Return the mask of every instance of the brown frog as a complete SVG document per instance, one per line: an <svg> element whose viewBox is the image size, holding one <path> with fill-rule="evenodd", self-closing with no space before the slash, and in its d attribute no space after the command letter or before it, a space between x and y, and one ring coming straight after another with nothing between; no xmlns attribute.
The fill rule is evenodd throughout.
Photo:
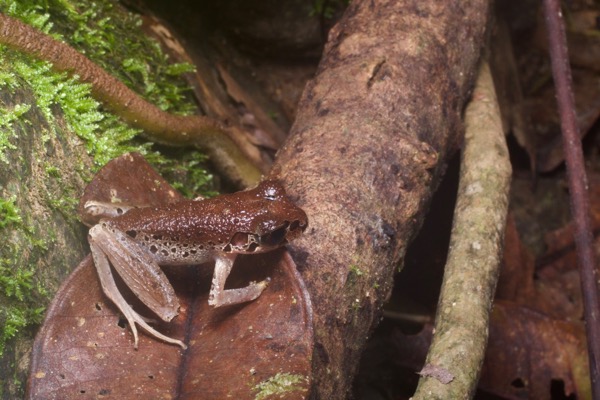
<svg viewBox="0 0 600 400"><path fill-rule="evenodd" d="M267 252L282 246L301 235L308 225L306 213L290 201L280 183L273 180L265 180L253 189L204 200L186 200L158 207L137 208L117 203L85 202L84 210L90 214L108 217L90 229L88 239L103 291L117 306L129 323L134 336L134 347L138 345L137 324L151 335L166 342L187 348L182 341L168 337L155 330L126 302L115 283L109 263L138 298L164 321L169 321L178 314L179 302L170 283L160 268L161 265L193 265L215 260L215 267L208 304L217 307L255 300L268 285L269 279L259 282L252 282L244 288L224 290L225 282L231 270L237 255Z"/></svg>

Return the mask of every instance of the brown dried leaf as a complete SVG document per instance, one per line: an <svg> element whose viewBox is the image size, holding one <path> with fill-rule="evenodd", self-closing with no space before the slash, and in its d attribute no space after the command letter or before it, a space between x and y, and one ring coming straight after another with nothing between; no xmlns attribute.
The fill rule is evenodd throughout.
<svg viewBox="0 0 600 400"><path fill-rule="evenodd" d="M580 399L591 398L588 370L586 343L584 328L582 322L569 322L550 318L543 314L510 302L499 302L494 307L491 322L489 343L479 384L480 388L508 399L526 398L535 399L551 398L551 382L563 381L566 397L575 394Z"/></svg>
<svg viewBox="0 0 600 400"><path fill-rule="evenodd" d="M551 318L543 314L512 302L497 301L493 310L490 323L490 333L479 389L505 399L549 399L552 385L563 381L565 398L574 393L577 399L591 399L585 334L583 324L579 322L569 322ZM398 363L415 371L419 371L423 367L428 345L431 341L433 325L427 323L418 334L407 334L395 329L391 343L396 353L402 356Z"/></svg>
<svg viewBox="0 0 600 400"><path fill-rule="evenodd" d="M496 299L511 301L543 313L552 318L572 320L576 321L580 319L583 313L579 279L574 253L561 254L554 262L541 269L535 270L533 257L522 243L516 228L513 217L509 216L506 229L503 264L496 294ZM568 268L564 267L564 262L573 264Z"/></svg>
<svg viewBox="0 0 600 400"><path fill-rule="evenodd" d="M574 242L574 225L570 223L545 235L546 253L537 262L536 274L537 278L536 284L538 295L528 305L555 318L564 318L570 320L580 320L583 314L583 303L578 268L578 262ZM600 175L591 172L589 176L589 190L591 215L594 232L600 227ZM600 239L596 238L595 243L596 248L600 250Z"/></svg>
<svg viewBox="0 0 600 400"><path fill-rule="evenodd" d="M559 229L553 231L546 234L545 239L547 249L547 253L543 258L542 262L546 264L552 261L556 261L558 258L565 257L564 264L564 268L576 268L576 257L574 243L574 223L570 223ZM590 214L592 221L592 226L595 232L600 228L600 174L592 170L587 171L589 186L588 192L590 201Z"/></svg>
<svg viewBox="0 0 600 400"><path fill-rule="evenodd" d="M503 261L496 292L496 298L527 303L529 299L535 296L535 289L533 280L534 274L534 262L533 257L522 243L517 230L514 216L509 213L505 230L504 248Z"/></svg>
<svg viewBox="0 0 600 400"><path fill-rule="evenodd" d="M81 221L90 227L99 221L83 211L84 204L90 200L102 202L116 202L140 206L154 206L180 201L184 197L171 187L146 161L140 153L128 153L111 161L101 169L86 188L79 203L78 211Z"/></svg>
<svg viewBox="0 0 600 400"><path fill-rule="evenodd" d="M539 97L533 98L527 103L526 115L532 115L535 126L544 126L547 131L539 130L537 137L537 167L539 172L550 172L563 163L564 159L563 146L560 134L560 126L555 108L555 98L553 88L549 87L541 92ZM596 85L590 85L589 82L597 80L597 72L575 68L572 72L573 80L573 89L576 103L577 121L581 137L585 137L590 131L600 116L600 91Z"/></svg>
<svg viewBox="0 0 600 400"><path fill-rule="evenodd" d="M28 384L28 398L59 399L109 397L114 398L187 398L220 399L229 397L242 399L253 398L262 390L260 384L268 381L280 389L284 399L301 399L306 397L310 383L310 371L312 351L312 318L309 298L293 262L286 250L281 249L269 253L238 257L227 286L237 287L272 277L270 285L256 301L230 307L214 308L208 306L208 293L212 272L212 265L165 268L165 272L173 285L181 303L180 315L169 323L152 323L159 331L171 337L180 338L189 345L187 350L161 342L142 333L138 350L134 349L131 331L114 306L102 293L91 257L87 257L64 283L54 299L33 347L31 371ZM172 197L163 192L164 183L155 177L140 156L119 160L101 171L99 180L90 186L102 196L111 192L105 186L116 189L120 199L138 201L134 192L140 188L139 181L144 180L154 188L155 197L144 194L140 199L155 203ZM152 316L151 312L145 308L121 285L127 299L143 315ZM149 179L139 179L134 170L142 171ZM121 190L120 183L126 183L126 189ZM122 171L118 165L129 167Z"/></svg>

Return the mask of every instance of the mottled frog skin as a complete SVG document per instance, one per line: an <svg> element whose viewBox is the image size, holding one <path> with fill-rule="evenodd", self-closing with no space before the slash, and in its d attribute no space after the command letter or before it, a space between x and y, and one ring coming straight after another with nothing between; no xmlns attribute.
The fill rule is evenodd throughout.
<svg viewBox="0 0 600 400"><path fill-rule="evenodd" d="M179 303L172 287L159 266L166 265L193 265L215 260L215 268L209 298L209 304L216 307L255 300L267 286L269 279L257 283L252 282L245 288L224 290L224 286L237 254L249 254L266 252L280 247L301 235L308 225L306 213L290 201L280 183L274 180L266 180L253 189L199 201L187 200L158 207L137 208L120 204L89 201L85 205L85 211L91 214L110 216L90 229L89 242L103 291L116 305L128 321L134 336L134 347L138 344L137 324L151 335L164 341L186 347L181 341L164 335L152 328L125 300L116 286L110 264L136 296L162 319L168 322L178 314Z"/></svg>

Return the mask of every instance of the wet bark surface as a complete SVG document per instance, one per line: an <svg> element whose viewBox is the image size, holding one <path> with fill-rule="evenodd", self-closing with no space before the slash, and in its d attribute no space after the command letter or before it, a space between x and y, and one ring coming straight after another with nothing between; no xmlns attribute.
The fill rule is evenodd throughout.
<svg viewBox="0 0 600 400"><path fill-rule="evenodd" d="M293 245L293 254L312 296L315 322L315 355L313 361L313 398L346 398L366 339L379 319L382 305L390 294L394 273L402 262L407 247L419 228L431 196L443 174L447 160L457 149L462 139L461 113L472 88L482 47L485 41L489 10L488 2L446 3L401 1L356 1L351 3L343 18L332 30L316 78L306 86L289 140L281 150L271 175L283 180L289 193L308 214L310 225L306 235Z"/></svg>

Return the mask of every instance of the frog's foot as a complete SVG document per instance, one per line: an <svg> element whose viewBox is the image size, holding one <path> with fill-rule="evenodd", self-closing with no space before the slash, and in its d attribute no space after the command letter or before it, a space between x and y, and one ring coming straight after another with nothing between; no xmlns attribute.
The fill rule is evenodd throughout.
<svg viewBox="0 0 600 400"><path fill-rule="evenodd" d="M157 338L166 342L178 345L184 349L188 347L181 341L162 334L153 328L148 324L146 319L133 310L124 298L117 287L106 255L96 241L90 239L90 246L92 254L102 288L106 296L116 305L127 321L132 331L134 338L134 346L137 350L139 340L136 323L149 334Z"/></svg>
<svg viewBox="0 0 600 400"><path fill-rule="evenodd" d="M134 323L136 323L142 328L149 334L154 337L168 343L179 345L183 350L187 349L187 346L181 341L164 335L153 328L147 324L146 319L135 312L136 311L131 310L131 315L124 315L128 322L132 330L134 337L134 348L138 349L138 337L137 330Z"/></svg>
<svg viewBox="0 0 600 400"><path fill-rule="evenodd" d="M121 297L122 303L118 303L116 298L110 298L117 306L120 309L131 328L134 339L134 348L137 349L139 340L136 323L150 335L165 342L178 345L184 350L188 347L181 341L164 335L153 328L146 322L150 320L141 316L130 307L120 295L120 293L115 297Z"/></svg>
<svg viewBox="0 0 600 400"><path fill-rule="evenodd" d="M247 286L243 288L224 290L225 282L232 268L235 258L235 254L228 254L216 259L215 268L208 302L210 306L219 307L229 305L237 304L254 300L260 296L263 291L269 284L270 277L258 283L252 282Z"/></svg>
<svg viewBox="0 0 600 400"><path fill-rule="evenodd" d="M211 290L209 297L209 305L216 307L237 304L254 300L259 297L270 282L270 277L257 283L256 282L252 282L247 286L243 288L224 290L219 292Z"/></svg>
<svg viewBox="0 0 600 400"><path fill-rule="evenodd" d="M144 317L146 316L139 315L141 319L147 323L154 323L158 322L158 320L154 318Z"/></svg>

